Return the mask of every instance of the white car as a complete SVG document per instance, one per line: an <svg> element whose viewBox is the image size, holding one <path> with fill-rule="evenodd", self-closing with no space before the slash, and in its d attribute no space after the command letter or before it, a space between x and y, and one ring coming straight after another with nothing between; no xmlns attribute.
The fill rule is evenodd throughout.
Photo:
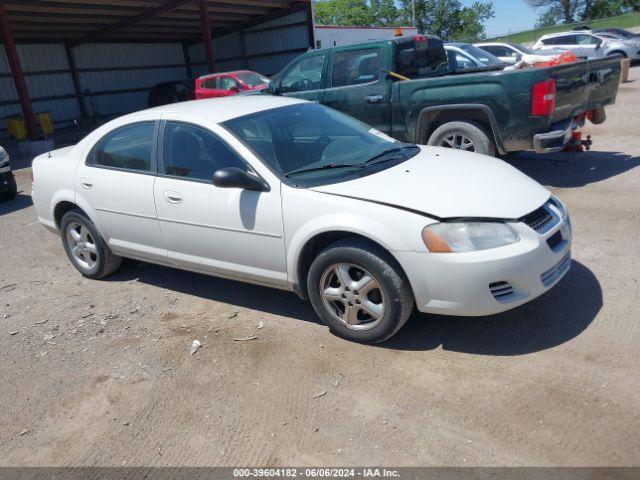
<svg viewBox="0 0 640 480"><path fill-rule="evenodd" d="M484 42L480 43L476 43L473 45L493 55L506 64L513 65L528 57L541 55L552 56L562 52L558 50L551 50L543 52L540 51L536 52L520 44L501 42Z"/></svg>
<svg viewBox="0 0 640 480"><path fill-rule="evenodd" d="M605 56L607 41L587 31L572 31L570 32L556 33L544 35L535 43L532 49L537 53L548 51L571 51L574 55L580 59L589 59L600 58Z"/></svg>
<svg viewBox="0 0 640 480"><path fill-rule="evenodd" d="M122 256L288 290L310 299L319 317L338 335L361 342L379 342L393 335L409 317L415 305L420 312L474 316L492 314L516 307L544 293L564 276L570 265L571 228L565 206L542 186L502 161L465 151L403 144L333 109L297 99L261 95L231 97L173 104L124 116L101 126L76 145L36 157L33 164L33 199L39 221L60 236L71 263L87 278L101 278L117 270Z"/></svg>

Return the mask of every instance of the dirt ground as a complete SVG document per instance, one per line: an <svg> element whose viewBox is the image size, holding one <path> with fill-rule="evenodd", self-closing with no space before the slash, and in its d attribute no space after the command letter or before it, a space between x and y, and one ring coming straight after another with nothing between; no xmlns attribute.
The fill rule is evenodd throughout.
<svg viewBox="0 0 640 480"><path fill-rule="evenodd" d="M310 306L292 294L136 262L127 262L118 274L102 282L83 279L68 263L58 238L36 223L30 199L29 169L16 171L22 193L15 201L0 205L0 466L225 466L248 465L276 466L367 465L418 466L640 466L640 243L640 114L640 68L632 69L632 83L624 85L605 125L586 128L596 142L591 153L542 156L523 154L508 161L558 194L569 205L575 234L573 267L564 280L546 295L514 311L487 318L438 317L415 314L399 335L381 346L358 345L334 337L316 319ZM188 351L194 338L204 345L193 357ZM255 334L256 340L233 341Z"/></svg>

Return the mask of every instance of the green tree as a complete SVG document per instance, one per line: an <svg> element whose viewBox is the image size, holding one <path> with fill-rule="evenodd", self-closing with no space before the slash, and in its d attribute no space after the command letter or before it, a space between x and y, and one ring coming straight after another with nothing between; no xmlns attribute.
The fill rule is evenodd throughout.
<svg viewBox="0 0 640 480"><path fill-rule="evenodd" d="M475 41L485 38L486 34L484 22L495 15L493 3L477 1L469 6L463 6L459 0L415 0L415 14L416 26L420 32L438 36L444 40L458 40ZM403 12L406 18L411 18L411 0L402 0Z"/></svg>
<svg viewBox="0 0 640 480"><path fill-rule="evenodd" d="M370 0L370 10L372 18L373 18L374 26L399 26L403 19L401 17L399 9L397 8L394 0Z"/></svg>
<svg viewBox="0 0 640 480"><path fill-rule="evenodd" d="M530 6L545 8L538 18L537 27L550 26L560 23L572 23L579 20L584 21L594 19L616 16L633 11L640 11L640 0L525 0Z"/></svg>
<svg viewBox="0 0 640 480"><path fill-rule="evenodd" d="M369 26L374 24L374 20L370 6L366 0L316 0L314 3L314 14L316 23L322 25L333 25L348 26L352 25L363 26Z"/></svg>

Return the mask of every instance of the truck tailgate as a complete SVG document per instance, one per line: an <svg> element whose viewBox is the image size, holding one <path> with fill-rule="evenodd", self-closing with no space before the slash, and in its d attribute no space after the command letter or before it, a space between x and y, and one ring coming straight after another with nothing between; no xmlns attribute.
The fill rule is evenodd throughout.
<svg viewBox="0 0 640 480"><path fill-rule="evenodd" d="M552 121L560 121L579 114L614 103L617 94L620 77L621 66L619 57L607 57L599 59L584 61L551 67L550 76L556 80L556 91L555 110Z"/></svg>

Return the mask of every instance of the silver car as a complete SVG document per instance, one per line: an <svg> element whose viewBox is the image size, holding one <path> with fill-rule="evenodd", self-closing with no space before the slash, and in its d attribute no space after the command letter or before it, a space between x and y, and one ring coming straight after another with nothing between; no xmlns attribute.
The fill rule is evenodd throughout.
<svg viewBox="0 0 640 480"><path fill-rule="evenodd" d="M633 61L640 60L640 37L625 37L617 33L606 31L594 31L593 33L597 36L607 41L604 53L606 55L620 55Z"/></svg>
<svg viewBox="0 0 640 480"><path fill-rule="evenodd" d="M558 51L572 51L574 55L580 59L589 59L600 58L606 55L606 49L609 42L606 40L595 35L589 31L572 31L568 32L556 33L544 35L536 42L532 48L536 53L553 50Z"/></svg>
<svg viewBox="0 0 640 480"><path fill-rule="evenodd" d="M454 42L452 43L446 43L444 47L447 54L449 65L451 71L460 71L489 68L503 68L507 65L496 57L486 51L467 43Z"/></svg>

